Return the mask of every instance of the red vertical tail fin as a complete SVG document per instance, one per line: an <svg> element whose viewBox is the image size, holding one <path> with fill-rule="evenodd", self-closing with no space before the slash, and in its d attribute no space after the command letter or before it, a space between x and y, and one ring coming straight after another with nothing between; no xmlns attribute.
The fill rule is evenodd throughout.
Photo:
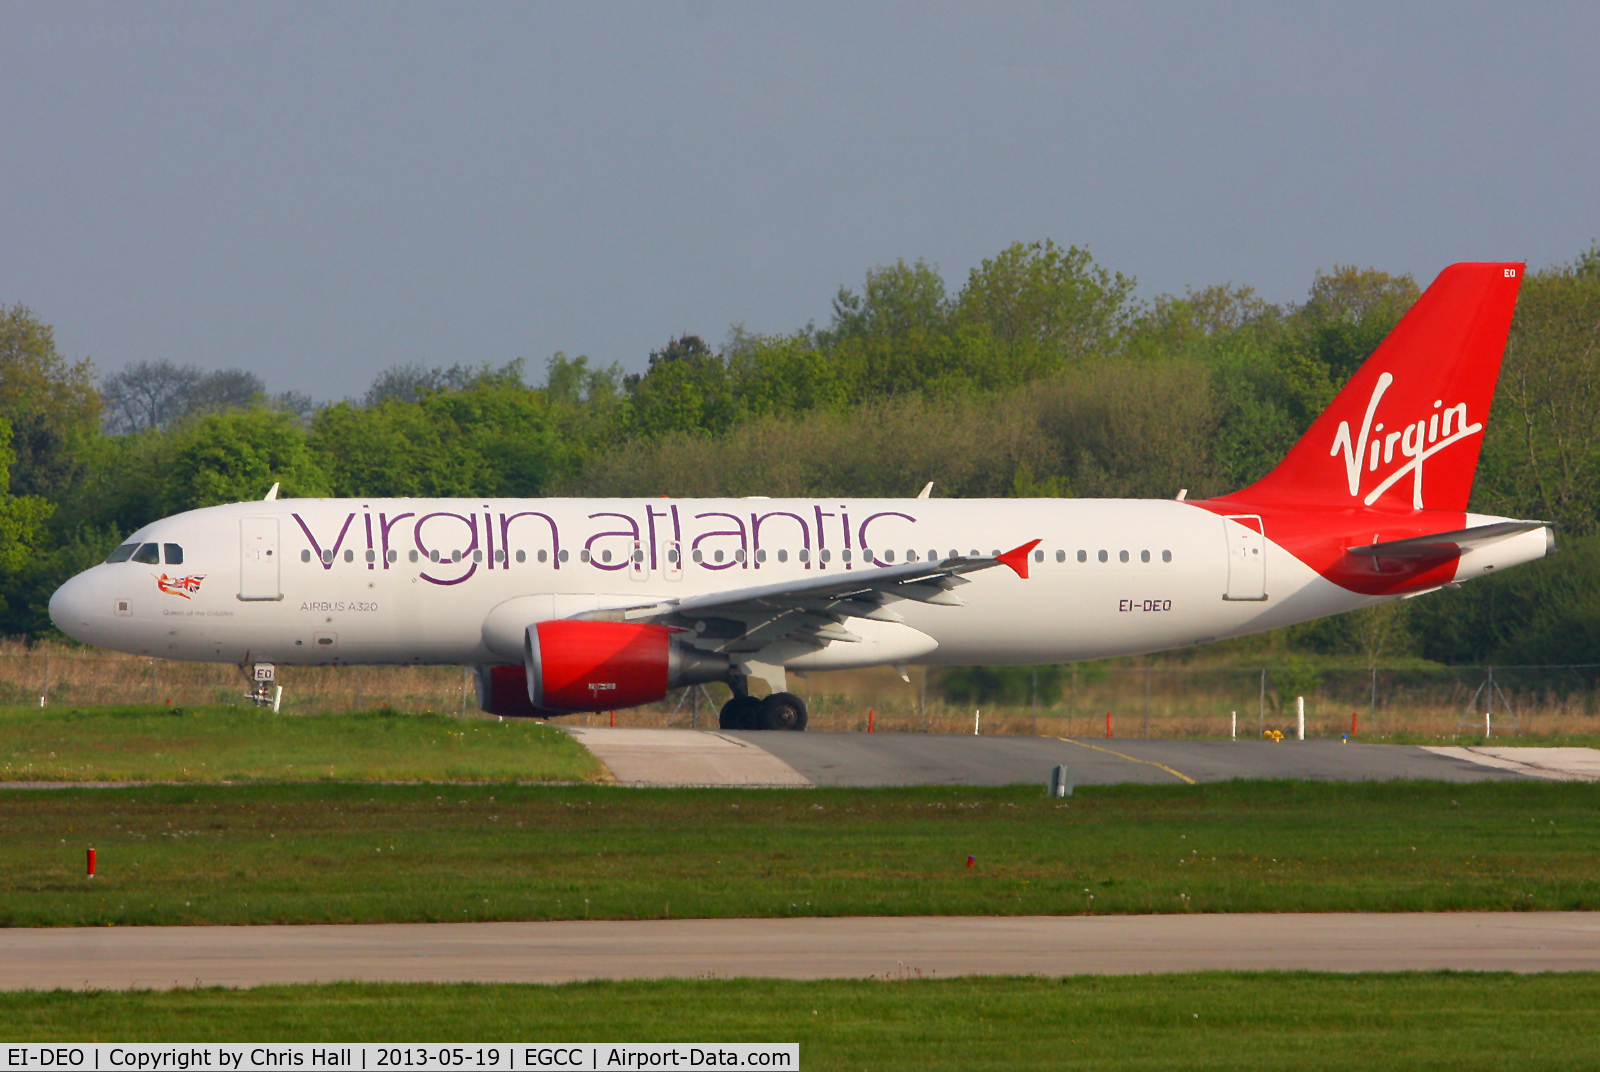
<svg viewBox="0 0 1600 1072"><path fill-rule="evenodd" d="M1275 469L1261 480L1226 499L1246 503L1293 501L1339 506L1464 511L1469 498L1524 265L1519 263L1462 263L1446 267Z"/></svg>

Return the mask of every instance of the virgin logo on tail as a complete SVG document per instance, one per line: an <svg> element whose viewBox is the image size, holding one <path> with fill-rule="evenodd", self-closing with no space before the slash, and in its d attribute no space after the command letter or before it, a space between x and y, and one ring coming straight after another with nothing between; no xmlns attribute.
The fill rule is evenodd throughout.
<svg viewBox="0 0 1600 1072"><path fill-rule="evenodd" d="M1413 478L1413 509L1424 509L1423 484L1424 461L1449 446L1483 430L1482 422L1468 423L1468 409L1465 401L1445 408L1442 400L1434 400L1432 414L1417 419L1394 431L1385 431L1385 424L1373 422L1382 397L1395 380L1392 374L1385 372L1380 375L1368 403L1358 438L1353 440L1349 421L1341 421L1329 455L1337 458L1342 450L1350 496L1355 497L1361 494L1364 477L1394 463L1398 452L1400 464L1389 470L1363 498L1364 505L1370 506L1409 472Z"/></svg>

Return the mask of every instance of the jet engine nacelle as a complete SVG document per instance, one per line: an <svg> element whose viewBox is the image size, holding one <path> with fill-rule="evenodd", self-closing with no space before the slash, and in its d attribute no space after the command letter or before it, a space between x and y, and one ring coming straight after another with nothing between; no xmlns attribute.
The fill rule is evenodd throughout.
<svg viewBox="0 0 1600 1072"><path fill-rule="evenodd" d="M636 706L661 700L670 688L726 679L732 670L727 656L698 650L674 638L675 630L659 625L579 620L552 620L528 626L525 635L526 702L533 708L556 712L597 711Z"/></svg>
<svg viewBox="0 0 1600 1072"><path fill-rule="evenodd" d="M548 717L559 712L538 709L529 700L526 670L522 665L495 665L474 667L477 700L479 708L487 713L508 717Z"/></svg>

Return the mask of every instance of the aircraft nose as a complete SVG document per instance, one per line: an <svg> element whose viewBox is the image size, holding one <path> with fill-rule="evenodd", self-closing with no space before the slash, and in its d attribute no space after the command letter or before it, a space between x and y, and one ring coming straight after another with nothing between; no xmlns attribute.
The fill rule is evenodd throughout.
<svg viewBox="0 0 1600 1072"><path fill-rule="evenodd" d="M61 585L52 596L49 603L49 615L55 626L68 636L84 642L89 642L88 635L92 630L92 583L85 574L80 574Z"/></svg>

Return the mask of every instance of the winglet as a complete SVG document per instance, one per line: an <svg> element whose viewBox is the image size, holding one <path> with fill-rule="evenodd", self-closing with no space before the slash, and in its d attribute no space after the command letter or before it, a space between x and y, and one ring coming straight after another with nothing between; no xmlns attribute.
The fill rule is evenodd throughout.
<svg viewBox="0 0 1600 1072"><path fill-rule="evenodd" d="M1036 539L996 556L997 561L1011 568L1021 579L1027 579L1029 575L1029 555L1032 551L1042 540Z"/></svg>
<svg viewBox="0 0 1600 1072"><path fill-rule="evenodd" d="M265 496L263 501L275 501L277 497L280 486L280 482L275 482Z"/></svg>

